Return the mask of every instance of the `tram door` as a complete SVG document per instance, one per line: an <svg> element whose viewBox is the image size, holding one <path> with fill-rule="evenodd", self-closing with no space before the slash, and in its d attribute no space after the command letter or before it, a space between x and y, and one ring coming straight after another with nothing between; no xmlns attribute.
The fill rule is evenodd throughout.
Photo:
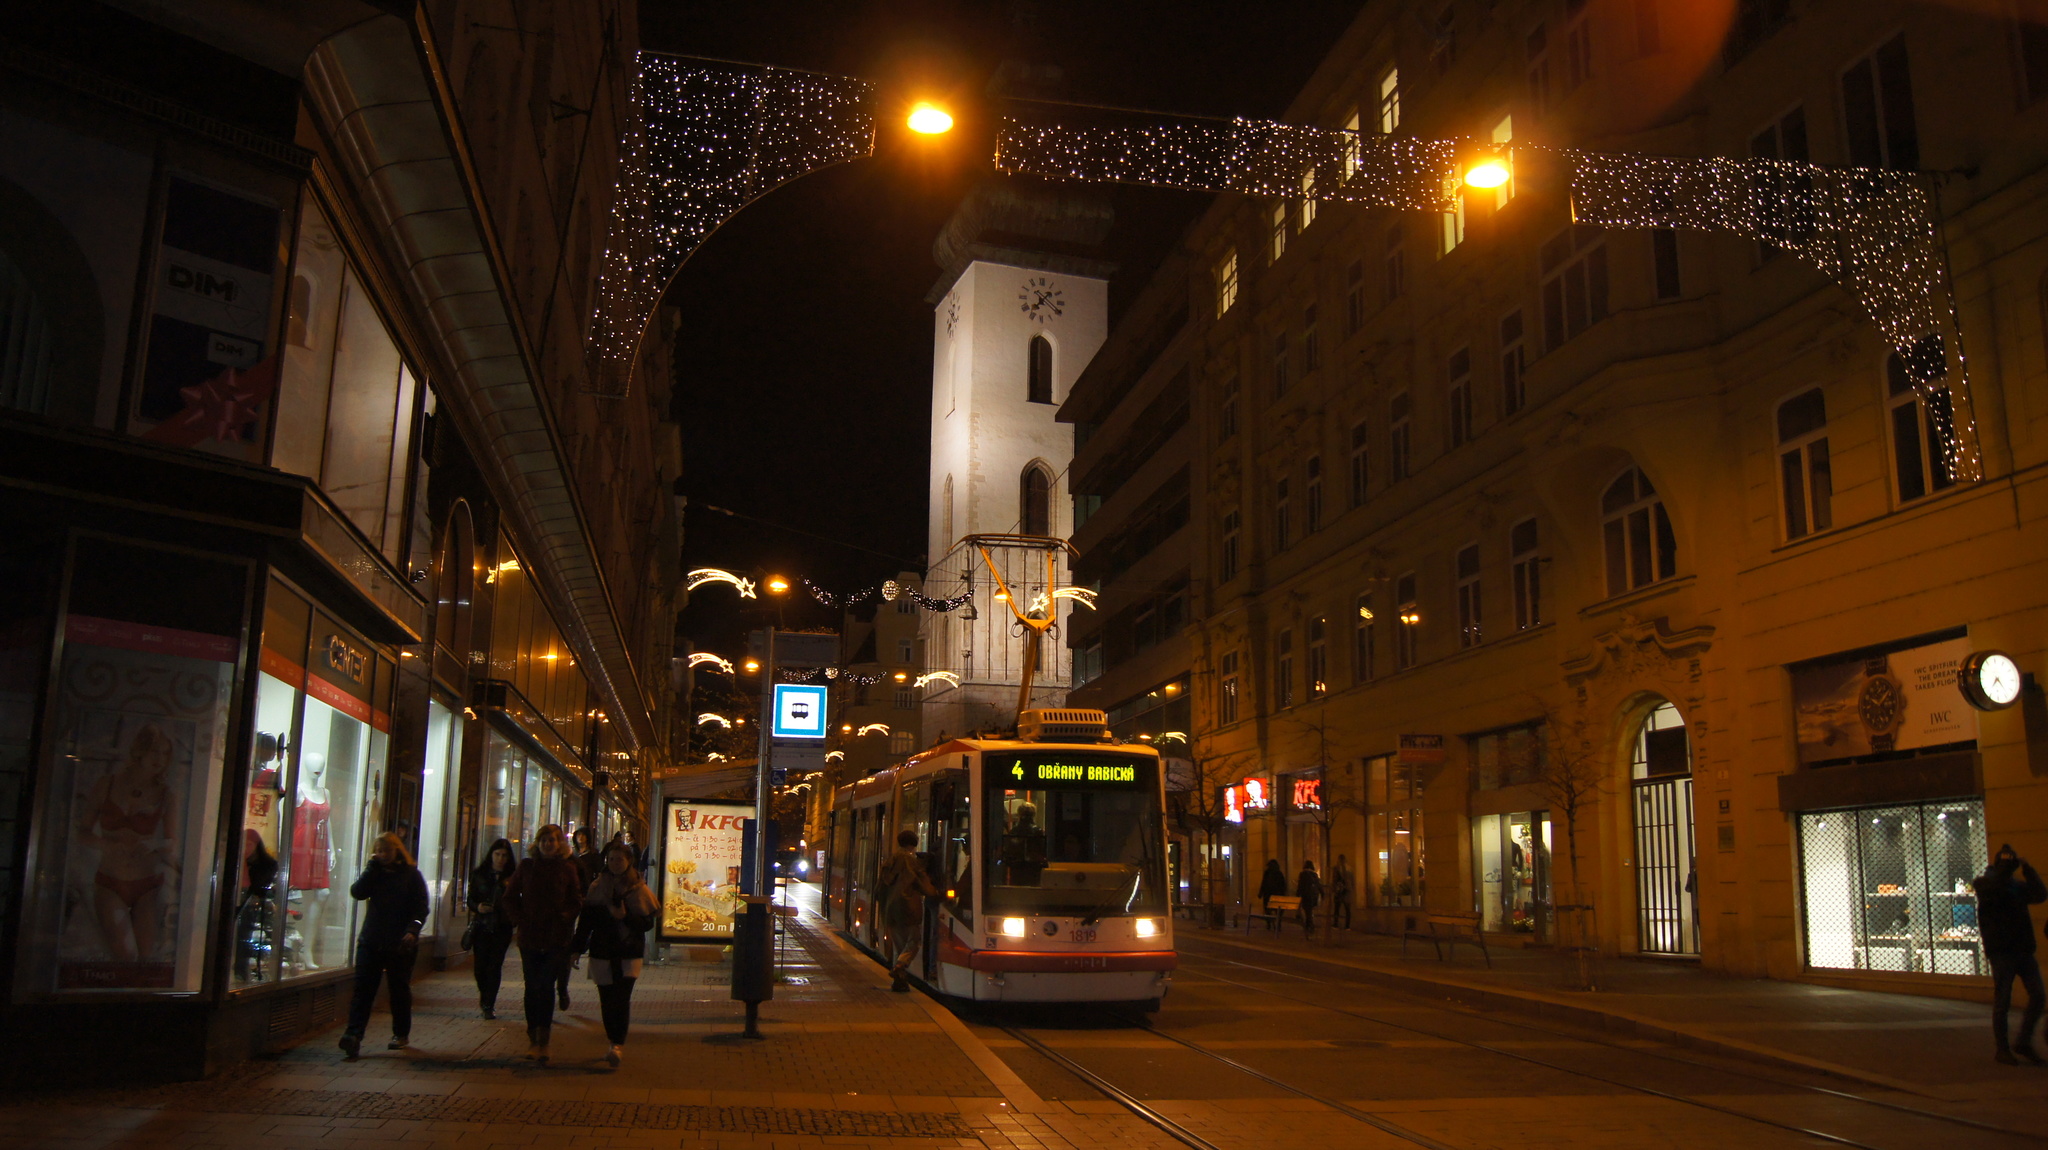
<svg viewBox="0 0 2048 1150"><path fill-rule="evenodd" d="M1631 792L1635 833L1639 950L1644 954L1698 955L1699 941L1692 765L1685 722L1676 707L1667 702L1657 705L1642 722L1633 745Z"/></svg>

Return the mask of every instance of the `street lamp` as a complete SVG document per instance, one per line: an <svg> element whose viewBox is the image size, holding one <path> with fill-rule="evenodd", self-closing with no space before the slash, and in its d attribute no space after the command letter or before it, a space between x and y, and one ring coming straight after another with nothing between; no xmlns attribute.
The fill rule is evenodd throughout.
<svg viewBox="0 0 2048 1150"><path fill-rule="evenodd" d="M1482 189L1496 189L1505 186L1512 177L1512 157L1508 149L1499 145L1489 145L1476 148L1463 158L1463 182L1468 187Z"/></svg>
<svg viewBox="0 0 2048 1150"><path fill-rule="evenodd" d="M927 102L920 102L914 106L907 119L907 124L911 131L924 135L934 135L943 134L950 131L954 125L954 119L947 111Z"/></svg>

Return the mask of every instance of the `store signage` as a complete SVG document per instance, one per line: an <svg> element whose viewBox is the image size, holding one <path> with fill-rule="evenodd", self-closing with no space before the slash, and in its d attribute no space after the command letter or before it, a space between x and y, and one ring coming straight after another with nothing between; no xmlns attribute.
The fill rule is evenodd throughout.
<svg viewBox="0 0 2048 1150"><path fill-rule="evenodd" d="M1252 811L1269 810L1272 804L1270 788L1265 780L1258 778L1246 778L1241 785L1244 792L1246 809Z"/></svg>
<svg viewBox="0 0 2048 1150"><path fill-rule="evenodd" d="M827 689L823 686L777 683L773 691L773 725L770 733L776 738L825 739L827 730Z"/></svg>
<svg viewBox="0 0 2048 1150"><path fill-rule="evenodd" d="M1966 637L1878 654L1818 662L1792 669L1792 686L1796 716L1798 757L1802 764L1828 763L1881 753L1963 742L1977 738L1977 711L1968 705L1958 684L1958 670L1973 651Z"/></svg>
<svg viewBox="0 0 2048 1150"><path fill-rule="evenodd" d="M359 684L364 681L367 660L364 652L350 644L338 634L331 634L325 638L325 658L328 666L351 681Z"/></svg>
<svg viewBox="0 0 2048 1150"><path fill-rule="evenodd" d="M1062 756L1054 758L1037 758L1021 757L1006 766L998 762L995 767L1006 785L1021 788L1052 787L1067 789L1098 786L1133 787L1147 781L1141 772L1139 761L1125 758L1088 758Z"/></svg>
<svg viewBox="0 0 2048 1150"><path fill-rule="evenodd" d="M1245 797L1244 788L1240 785L1222 787L1223 807L1223 817L1225 822L1233 824L1242 824L1245 820Z"/></svg>
<svg viewBox="0 0 2048 1150"><path fill-rule="evenodd" d="M1304 776L1293 779L1290 801L1290 806L1297 810L1322 810L1321 788L1323 780L1318 776Z"/></svg>
<svg viewBox="0 0 2048 1150"><path fill-rule="evenodd" d="M1446 761L1443 735L1403 734L1398 737L1397 761L1404 765L1439 765Z"/></svg>
<svg viewBox="0 0 2048 1150"><path fill-rule="evenodd" d="M734 910L738 907L746 823L753 815L752 803L703 802L675 799L665 803L662 841L660 937L666 941L724 944L732 941Z"/></svg>

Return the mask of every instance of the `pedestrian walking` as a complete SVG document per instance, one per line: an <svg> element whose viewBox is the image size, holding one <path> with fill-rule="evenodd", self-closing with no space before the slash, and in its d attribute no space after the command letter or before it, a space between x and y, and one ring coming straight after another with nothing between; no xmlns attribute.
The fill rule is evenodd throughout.
<svg viewBox="0 0 2048 1150"><path fill-rule="evenodd" d="M1287 880L1281 865L1277 859L1268 859L1257 893L1262 902L1263 911L1268 917L1273 914L1271 899L1278 896L1285 896L1287 892ZM1278 930L1278 920L1269 917L1270 928Z"/></svg>
<svg viewBox="0 0 2048 1150"><path fill-rule="evenodd" d="M1977 902L1978 926L1982 949L1991 966L1994 993L1992 1018L1997 1062L2017 1064L2015 1054L2037 1064L2043 1061L2032 1045L2033 1032L2044 1011L2044 989L2037 959L2030 905L2048 901L2048 888L2034 869L2008 843L2001 846L1987 872L1973 881ZM2028 997L2016 1042L2008 1042L2008 1019L2014 979L2024 984Z"/></svg>
<svg viewBox="0 0 2048 1150"><path fill-rule="evenodd" d="M588 955L590 980L597 986L603 1025L610 1045L606 1060L613 1067L620 1065L630 1021L632 991L641 973L647 932L653 927L658 904L653 892L634 865L630 848L614 842L604 851L602 870L586 891L578 927L577 948Z"/></svg>
<svg viewBox="0 0 2048 1150"><path fill-rule="evenodd" d="M570 859L576 870L579 892L586 893L602 868L601 854L594 847L594 834L586 827L579 827L571 835ZM581 965L582 946L574 946L566 962L561 965L556 984L558 1009L565 1011L571 1008L570 986L573 970Z"/></svg>
<svg viewBox="0 0 2048 1150"><path fill-rule="evenodd" d="M1342 918L1342 928L1349 929L1352 925L1352 914L1351 901L1354 884L1354 877L1346 856L1340 853L1336 859L1329 885L1331 901L1330 925L1333 930L1340 926L1338 919Z"/></svg>
<svg viewBox="0 0 2048 1150"><path fill-rule="evenodd" d="M636 869L644 876L652 864L652 859L650 851L638 843L631 827L625 827L620 830L617 839L627 847Z"/></svg>
<svg viewBox="0 0 2048 1150"><path fill-rule="evenodd" d="M388 984L393 1036L387 1048L398 1051L408 1047L411 1021L410 978L419 936L431 909L426 885L401 837L386 831L375 840L371 860L350 888L351 898L366 903L354 957L355 980L346 1029L338 1044L349 1060L356 1060L381 981Z"/></svg>
<svg viewBox="0 0 2048 1150"><path fill-rule="evenodd" d="M1323 884L1312 860L1304 859L1301 869L1297 876L1295 893L1300 902L1300 913L1305 935L1312 936L1315 928L1315 913L1323 895Z"/></svg>
<svg viewBox="0 0 2048 1150"><path fill-rule="evenodd" d="M524 985L524 1006L530 1045L526 1058L547 1064L559 972L569 960L582 899L574 866L568 856L568 842L559 825L547 824L536 833L533 853L519 864L507 884L503 902L516 928Z"/></svg>
<svg viewBox="0 0 2048 1150"><path fill-rule="evenodd" d="M514 849L506 838L495 840L470 876L467 897L470 919L468 929L469 945L482 1018L493 1021L506 956L512 944L514 933L513 921L502 904L506 886L515 869Z"/></svg>
<svg viewBox="0 0 2048 1150"><path fill-rule="evenodd" d="M892 953L892 992L908 992L910 988L906 979L909 964L921 947L925 914L925 899L939 894L928 874L924 861L916 852L918 837L914 830L904 829L897 836L898 848L881 868L878 883L883 895L882 919L887 943Z"/></svg>

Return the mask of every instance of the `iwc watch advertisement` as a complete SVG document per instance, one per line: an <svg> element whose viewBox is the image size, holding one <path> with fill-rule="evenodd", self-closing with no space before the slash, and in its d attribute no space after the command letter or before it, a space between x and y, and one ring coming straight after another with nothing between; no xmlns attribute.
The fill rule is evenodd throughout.
<svg viewBox="0 0 2048 1150"><path fill-rule="evenodd" d="M1963 742L1977 738L1976 712L1959 685L1959 673L1972 653L1969 639L1958 638L1881 653L1820 660L1791 668L1796 713L1799 759L1804 764L1839 762L1869 755Z"/></svg>

